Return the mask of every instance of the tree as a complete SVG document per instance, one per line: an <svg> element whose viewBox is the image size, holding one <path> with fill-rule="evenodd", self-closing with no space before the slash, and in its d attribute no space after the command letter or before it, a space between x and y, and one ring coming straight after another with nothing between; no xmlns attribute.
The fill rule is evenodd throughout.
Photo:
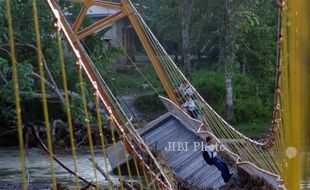
<svg viewBox="0 0 310 190"><path fill-rule="evenodd" d="M189 0L182 0L181 7L181 21L182 45L182 53L184 68L185 74L188 78L190 76L191 68L191 60L189 40L190 38L189 34L189 30L191 18L191 13L195 1Z"/></svg>
<svg viewBox="0 0 310 190"><path fill-rule="evenodd" d="M143 17L147 22L151 29L170 55L175 55L175 61L179 64L178 55L182 55L182 65L186 74L190 73L192 67L193 57L197 57L195 54L201 50L205 44L203 42L206 40L200 40L206 37L204 30L207 27L203 23L209 22L208 17L210 16L206 11L207 3L202 0L193 0L195 1L184 0L180 1L176 0L166 0L152 1L148 0L144 1L145 9L143 12Z"/></svg>
<svg viewBox="0 0 310 190"><path fill-rule="evenodd" d="M38 103L42 98L40 83L41 77L38 72L37 55L37 49L35 39L33 19L32 8L32 1L11 1L14 39L15 39L16 58L19 82L20 95L24 122L28 120L42 120L41 115L42 111ZM51 118L56 117L64 118L65 108L64 93L60 68L59 52L56 35L53 25L53 17L48 6L45 1L38 1L37 4L41 41L43 59L45 82L47 93L47 99L52 102L49 103ZM14 104L13 93L12 69L10 62L11 55L9 49L8 41L7 20L5 4L1 2L0 11L0 25L1 27L0 34L0 102L1 114L0 119L5 125L14 122L15 112L9 112ZM80 100L77 71L73 54L69 52L65 53L65 58L69 92L73 114L75 114L76 118L80 118L81 103L75 103ZM101 40L99 35L93 35L85 43L96 41L96 52L94 47L89 55L103 53L99 50ZM100 62L110 67L110 64L103 60L109 60L116 50L114 49L108 49L105 55L100 55L101 59ZM60 5L68 7L73 14L78 14L79 7L71 6L65 2ZM87 88L89 96L90 99L92 96L91 88ZM68 46L64 39L62 45ZM85 121L81 117L80 121ZM31 107L28 106L30 103Z"/></svg>
<svg viewBox="0 0 310 190"><path fill-rule="evenodd" d="M249 78L250 84L255 84L251 88L262 102L272 109L272 94L274 82L276 26L277 26L277 11L275 3L265 0L251 0L247 1L235 0L227 0L211 1L199 0L191 1L161 0L157 1L145 0L145 11L143 11L143 15L153 31L165 48L169 54L180 54L183 50L183 61L188 63L190 59L190 69L203 69L214 70L217 72L222 72L225 77L224 83L225 85L225 116L227 120L234 121L238 116L234 116L234 110L239 110L234 106L239 106L240 100L239 92L234 89L234 80L239 77L239 71L245 76L245 79ZM184 64L184 71L188 72L189 64ZM257 81L256 83L252 83L252 81ZM188 43L188 50L186 47Z"/></svg>

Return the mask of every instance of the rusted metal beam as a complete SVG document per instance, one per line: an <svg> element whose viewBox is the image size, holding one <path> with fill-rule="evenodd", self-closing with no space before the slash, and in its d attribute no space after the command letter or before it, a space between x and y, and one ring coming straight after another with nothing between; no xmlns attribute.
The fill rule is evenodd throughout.
<svg viewBox="0 0 310 190"><path fill-rule="evenodd" d="M146 36L139 22L134 14L130 4L127 0L121 0L121 5L122 3L123 10L127 15L141 42L158 76L160 80L170 99L177 105L179 105L175 91L171 83L158 58L151 45L149 40Z"/></svg>
<svg viewBox="0 0 310 190"><path fill-rule="evenodd" d="M83 38L95 32L124 17L127 15L137 34L151 61L152 64L164 87L169 97L175 104L179 105L174 89L169 79L153 49L151 45L149 40L144 33L142 28L133 12L131 6L127 0L121 0L122 10L117 13L97 22L90 26L79 32L75 35L69 24L65 18L58 4L53 0L47 0L56 18L58 17L61 23L61 27L68 39L74 51L80 59L83 64L82 65L86 73L90 80L93 84L98 86L98 91L100 96L106 105L112 109L111 110L115 117L117 117L118 122L122 123L117 113L109 99L109 96L105 92L101 85L101 81L99 80L95 71L92 67L92 63L86 52L80 42L78 38ZM89 5L89 2L86 3Z"/></svg>
<svg viewBox="0 0 310 190"><path fill-rule="evenodd" d="M109 94L105 91L110 89L105 89L103 83L105 82L101 80L99 75L95 69L93 68L93 64L79 40L77 36L70 27L70 26L64 15L61 10L61 9L58 4L55 0L47 0L48 4L50 7L54 16L55 16L58 22L57 24L61 28L65 35L77 58L77 61L81 67L85 72L91 83L98 93L100 98L108 112L112 114L117 122L122 125L124 124L124 121L120 118L119 114L111 101L110 102Z"/></svg>
<svg viewBox="0 0 310 190"><path fill-rule="evenodd" d="M120 11L116 13L101 20L95 23L80 31L76 34L78 35L80 39L85 37L95 32L100 30L114 22L115 22L126 16L127 15Z"/></svg>
<svg viewBox="0 0 310 190"><path fill-rule="evenodd" d="M80 12L73 26L73 30L76 34L78 31L78 30L80 27L82 23L83 22L89 8L89 6L84 4L80 11Z"/></svg>

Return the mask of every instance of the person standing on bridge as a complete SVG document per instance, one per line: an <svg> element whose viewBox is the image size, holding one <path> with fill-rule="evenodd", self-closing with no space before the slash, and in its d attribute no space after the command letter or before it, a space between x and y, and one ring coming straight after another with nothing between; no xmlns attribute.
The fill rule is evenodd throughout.
<svg viewBox="0 0 310 190"><path fill-rule="evenodd" d="M206 162L210 165L214 165L221 173L221 175L225 183L226 183L229 181L233 174L231 174L228 168L227 163L217 156L217 150L216 152L217 146L214 142L211 136L207 136L209 137L206 137L207 146L205 146L205 151L203 151L203 157Z"/></svg>
<svg viewBox="0 0 310 190"><path fill-rule="evenodd" d="M184 109L185 107L192 118L197 119L198 115L198 110L194 100L191 98L187 98L187 100L181 105Z"/></svg>
<svg viewBox="0 0 310 190"><path fill-rule="evenodd" d="M180 85L178 89L178 91L183 97L192 96L194 93L193 89L192 89L186 81L183 81Z"/></svg>

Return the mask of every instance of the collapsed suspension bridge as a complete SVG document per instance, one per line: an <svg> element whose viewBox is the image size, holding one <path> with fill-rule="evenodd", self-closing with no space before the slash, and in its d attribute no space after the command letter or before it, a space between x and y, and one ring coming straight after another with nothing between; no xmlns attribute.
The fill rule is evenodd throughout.
<svg viewBox="0 0 310 190"><path fill-rule="evenodd" d="M113 145L106 151L103 136L101 138L103 157L109 157L113 168L117 170L121 182L120 189L128 188L128 184L123 184L121 165L126 166L131 182L133 173L137 173L140 190L145 188L141 176L153 185L149 188L160 189L176 189L173 179L168 175L167 171L154 155L154 143L158 143L158 148L162 149L164 143L178 135L180 141L202 140L208 135L213 135L217 141L223 143L226 148L225 153L229 159L233 160L233 171L237 166L252 175L262 178L276 189L298 189L302 178L303 140L303 130L306 122L306 113L310 111L303 106L303 99L307 104L306 84L310 82L305 64L310 61L309 57L310 45L302 42L309 40L309 32L307 24L310 3L305 0L296 2L285 0L278 1L279 9L278 56L276 72L275 97L272 124L268 137L259 141L248 138L233 128L218 115L191 85L160 44L133 5L129 0L122 0L118 3L98 0L68 0L74 3L83 4L80 12L73 25L69 24L62 9L56 0L46 0L54 18L64 89L69 132L74 165L73 172L78 177L76 158L75 141L73 135L72 118L69 103L69 99L61 35L66 38L76 57L76 62L82 95L84 113L93 165L95 166L94 153L87 104L84 91L83 76L83 71L93 87L96 107L98 127L102 126L100 111L100 104L104 105L107 111L111 129L116 129L122 142L117 143L113 135ZM81 40L119 20L126 16L135 30L168 96L162 99L169 111L168 115L163 116L141 131L137 131L131 121L127 116L98 71L82 45ZM50 164L53 188L57 187L53 161L53 154L44 81L44 72L36 1L33 0L33 9L36 43L40 73L47 138L47 149L50 155ZM22 129L22 120L20 111L18 81L16 65L10 5L10 1L6 0L6 9L8 21L10 51L15 87L15 96L22 168L23 189L27 188ZM186 154L184 158L176 159L176 155L164 155L169 167L176 169L176 174L185 180L190 180L194 175L196 179L205 176L204 170L212 171L209 167L199 171L200 160L192 161L202 156ZM116 13L81 29L81 26L89 8L93 5L117 9ZM199 103L198 114L198 120L192 119L179 108L189 97ZM201 187L219 187L218 177L208 176L202 179ZM178 88L182 85L189 86L194 92L186 95L179 93ZM190 160L194 163L185 168L185 160ZM97 180L93 184L96 189L100 188ZM77 188L80 188L79 178L77 177ZM96 177L96 168L94 167L95 179ZM133 167L129 166L132 159ZM103 133L101 127L99 127L100 133ZM155 133L161 136L154 136ZM110 189L113 184L109 184Z"/></svg>

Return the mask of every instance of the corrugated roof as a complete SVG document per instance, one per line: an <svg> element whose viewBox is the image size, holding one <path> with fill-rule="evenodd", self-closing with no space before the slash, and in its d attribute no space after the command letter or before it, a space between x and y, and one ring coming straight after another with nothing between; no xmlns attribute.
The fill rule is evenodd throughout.
<svg viewBox="0 0 310 190"><path fill-rule="evenodd" d="M88 16L93 17L97 17L108 16L116 13L120 10L109 8L98 6L92 6L88 9L87 14Z"/></svg>

